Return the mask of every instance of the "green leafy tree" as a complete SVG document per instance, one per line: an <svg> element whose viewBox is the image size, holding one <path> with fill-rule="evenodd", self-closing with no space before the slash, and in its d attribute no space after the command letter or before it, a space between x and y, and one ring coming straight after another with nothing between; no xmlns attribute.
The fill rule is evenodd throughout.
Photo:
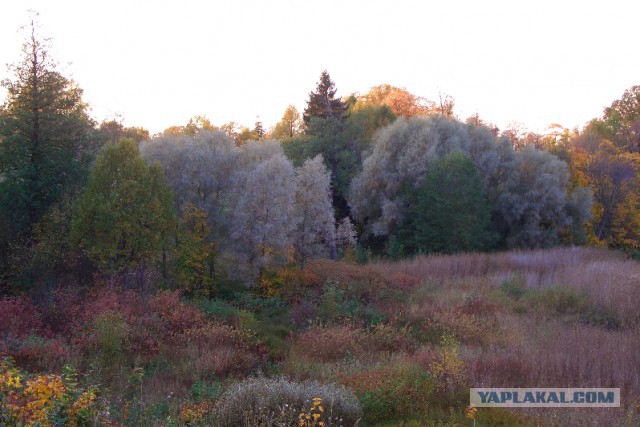
<svg viewBox="0 0 640 427"><path fill-rule="evenodd" d="M588 130L593 131L614 142L619 147L631 151L640 151L640 86L634 86L626 90L620 99L614 101L610 106L605 109L602 119L595 119L588 125Z"/></svg>
<svg viewBox="0 0 640 427"><path fill-rule="evenodd" d="M126 127L119 121L114 119L112 120L104 121L101 123L96 131L97 140L101 143L101 146L108 142L116 142L123 138L128 138L132 139L138 143L149 139L149 132L147 129L140 127Z"/></svg>
<svg viewBox="0 0 640 427"><path fill-rule="evenodd" d="M407 248L416 252L434 252L453 253L488 249L497 239L495 233L491 232L491 208L483 194L482 181L472 160L466 155L459 151L433 161L424 181L415 192L415 199L410 208L407 224L402 228L403 240Z"/></svg>
<svg viewBox="0 0 640 427"><path fill-rule="evenodd" d="M215 287L215 271L214 266L216 245L211 242L211 228L207 223L207 213L193 204L188 204L183 211L178 241L176 266L180 286L193 295L210 297Z"/></svg>
<svg viewBox="0 0 640 427"><path fill-rule="evenodd" d="M114 273L144 271L145 267L162 259L167 247L167 238L177 226L173 206L173 193L165 184L162 169L156 164L149 166L141 156L134 141L124 139L116 144L108 144L97 160L84 192L77 203L72 228L72 239L104 273Z"/></svg>

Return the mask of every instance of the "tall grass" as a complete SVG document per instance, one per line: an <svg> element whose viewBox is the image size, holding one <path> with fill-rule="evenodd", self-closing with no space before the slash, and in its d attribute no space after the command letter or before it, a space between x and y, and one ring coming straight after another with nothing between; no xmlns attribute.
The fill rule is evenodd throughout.
<svg viewBox="0 0 640 427"><path fill-rule="evenodd" d="M385 277L403 277L403 283L391 284L400 288L406 282L417 283L403 314L412 325L418 325L427 334L434 329L449 331L462 340L461 355L469 367L470 387L612 387L621 389L622 408L581 411L565 409L523 412L542 417L544 425L638 425L640 394L640 264L615 251L596 248L556 248L546 250L516 251L494 254L464 254L444 256L422 256L398 262L378 261L369 266Z"/></svg>
<svg viewBox="0 0 640 427"><path fill-rule="evenodd" d="M497 288L516 274L522 277L527 289L545 288L550 286L571 288L579 292L586 291L595 307L604 311L613 313L621 324L626 327L636 327L640 320L640 271L640 263L627 258L624 254L609 250L596 248L574 247L529 251L516 251L494 254L481 254L477 253L442 256L438 255L422 256L399 262L380 261L373 264L374 269L388 277L396 275L409 276L424 284L438 284L443 287L467 289L476 289L485 287Z"/></svg>

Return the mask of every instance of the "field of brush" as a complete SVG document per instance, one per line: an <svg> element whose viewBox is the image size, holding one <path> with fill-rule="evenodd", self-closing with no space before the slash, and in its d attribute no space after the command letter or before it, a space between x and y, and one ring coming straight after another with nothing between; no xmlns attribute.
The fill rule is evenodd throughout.
<svg viewBox="0 0 640 427"><path fill-rule="evenodd" d="M303 271L292 268L271 272L258 288L248 289L233 283L221 284L216 299L184 300L175 292L142 294L106 283L95 289L59 289L47 302L8 297L0 301L0 353L6 355L0 387L7 392L7 372L19 372L23 379L21 394L29 395L28 380L33 384L57 377L67 382L69 365L76 371L75 394L92 389L95 395L85 419L97 424L132 425L473 425L464 415L469 401L469 387L612 387L621 389L622 408L604 409L478 409L476 425L638 425L640 396L640 264L614 251L592 248L561 248L549 250L419 257L402 261L373 261L365 265L318 260ZM13 417L28 420L24 397L15 397Z"/></svg>

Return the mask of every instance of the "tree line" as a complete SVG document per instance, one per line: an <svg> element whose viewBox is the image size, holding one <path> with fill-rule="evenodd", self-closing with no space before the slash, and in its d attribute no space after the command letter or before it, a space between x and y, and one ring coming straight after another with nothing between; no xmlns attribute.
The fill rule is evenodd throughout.
<svg viewBox="0 0 640 427"><path fill-rule="evenodd" d="M634 86L580 131L556 127L546 135L499 129L476 116L463 121L453 115L454 99L443 95L436 103L385 83L362 95L339 96L328 72L323 71L302 115L290 105L277 125L267 131L259 121L252 129L232 123L216 127L203 115L151 137L143 127L125 127L115 119L97 124L90 116L80 88L59 72L49 54L49 41L38 36L33 22L20 62L10 67L14 77L3 82L7 95L0 111L0 282L3 294L33 286L48 288L63 280L88 281L97 273L118 276L142 287L149 280L179 286L194 294L211 295L217 281L235 279L257 285L269 269L292 263L302 268L312 256L336 257L354 253L398 257L420 253L492 250L515 247L534 248L562 244L598 244L637 252L640 242L640 197L637 171L640 146L640 86Z"/></svg>

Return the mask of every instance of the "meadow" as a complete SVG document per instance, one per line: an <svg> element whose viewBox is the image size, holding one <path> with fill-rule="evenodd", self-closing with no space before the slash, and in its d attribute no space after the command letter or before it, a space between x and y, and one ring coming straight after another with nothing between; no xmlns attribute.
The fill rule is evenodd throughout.
<svg viewBox="0 0 640 427"><path fill-rule="evenodd" d="M314 261L304 270L292 267L271 271L253 289L231 282L221 284L214 299L185 299L176 291L143 292L105 281L89 289L61 287L47 298L6 297L0 301L0 351L4 356L0 378L0 422L7 424L39 425L317 425L404 426L415 425L473 425L465 416L470 387L621 387L622 406L614 409L478 409L475 425L638 425L640 396L640 317L636 309L640 300L640 263L609 249L577 247L498 253L420 256L400 261Z"/></svg>

